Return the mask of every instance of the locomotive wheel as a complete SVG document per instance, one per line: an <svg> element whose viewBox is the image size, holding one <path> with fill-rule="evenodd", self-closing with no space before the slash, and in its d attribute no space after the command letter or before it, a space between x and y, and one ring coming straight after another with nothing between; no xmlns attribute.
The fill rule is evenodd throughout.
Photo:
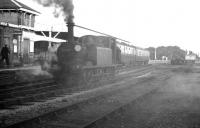
<svg viewBox="0 0 200 128"><path fill-rule="evenodd" d="M86 70L84 70L83 73L83 79L82 77L84 85L90 85L92 82L92 75L90 71Z"/></svg>

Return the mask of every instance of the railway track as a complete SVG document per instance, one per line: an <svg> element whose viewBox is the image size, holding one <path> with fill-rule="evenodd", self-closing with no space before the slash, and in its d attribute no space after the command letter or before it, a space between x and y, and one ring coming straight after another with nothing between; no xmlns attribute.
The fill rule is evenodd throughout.
<svg viewBox="0 0 200 128"><path fill-rule="evenodd" d="M54 114L56 115L54 119L52 117L49 121L45 121L41 122L41 127L46 128L99 128L99 126L108 120L113 118L115 116L120 116L120 113L124 111L129 105L133 104L139 100L145 99L145 98L154 93L159 89L157 88L155 89L154 89L144 95L139 97L133 101L130 102L122 105L120 105L116 107L112 106L113 109L107 112L99 114L89 115L85 114L84 116L87 118L83 118L82 115L79 118L78 116L74 117L67 117L71 115L69 114L64 114L60 116L57 115L59 114Z"/></svg>
<svg viewBox="0 0 200 128"><path fill-rule="evenodd" d="M142 101L141 100L146 98L153 94L154 93L158 90L158 88L154 88L156 89L153 89L147 93L142 96L139 97L133 101L130 102L124 105L118 107L112 111L109 112L104 114L104 115L100 117L93 120L92 120L86 124L83 125L82 128L96 128L100 126L100 124L104 123L105 122L110 119L111 119L115 116L119 116L121 112L123 112L128 107L138 101ZM57 127L56 123L55 126L54 124L55 128Z"/></svg>
<svg viewBox="0 0 200 128"><path fill-rule="evenodd" d="M120 67L116 68L116 72L118 73L123 72L134 70L140 69L143 68L150 67L153 65L147 64L149 65L144 65L140 66L142 65L131 67L127 67L123 66L125 67Z"/></svg>
<svg viewBox="0 0 200 128"><path fill-rule="evenodd" d="M93 114L95 113L89 115L85 114L84 116L86 117L82 117L82 114L80 117L78 116L74 118L73 115L71 117L67 117L71 115L65 114L55 117L58 119L52 119L49 121L44 122L42 123L42 127L47 128L100 128L101 126L101 124L103 124L110 119L112 119L116 116L120 116L120 113L122 113L131 105L148 97L154 93L156 93L157 92L159 88L157 87L152 89L143 95L140 96L135 99L128 102L115 107L116 106L112 106L113 109L102 114L101 112L100 116ZM161 81L165 79L168 79L169 76L163 76L159 78Z"/></svg>
<svg viewBox="0 0 200 128"><path fill-rule="evenodd" d="M20 105L31 105L33 101L34 102L41 102L51 97L52 97L56 96L56 92L58 95L60 92L59 90L60 88L56 82L52 79L44 79L46 80L41 80L29 82L21 82L17 83L5 84L0 86L0 109L14 109L18 107Z"/></svg>
<svg viewBox="0 0 200 128"><path fill-rule="evenodd" d="M143 74L144 72L148 72L153 70L154 68L155 67L151 65L147 65L147 66L141 68L141 67L134 70L133 70L130 68L125 69L117 73L116 76L120 76L121 77L125 76L126 77L128 75L137 76L138 74L139 73ZM133 73L137 73L137 74L133 74Z"/></svg>
<svg viewBox="0 0 200 128"><path fill-rule="evenodd" d="M67 93L73 93L74 91L77 92L83 91L96 88L100 87L105 85L105 86L109 84L113 84L117 82L125 81L131 78L136 78L141 75L143 75L147 73L151 73L154 69L155 68L151 65L148 65L144 67L138 67L138 69L131 70L131 68L127 68L123 69L117 73L116 74L114 78L109 80L102 80L101 79L100 84L98 80L97 83L94 83L93 86L82 86L79 88L69 88L67 89Z"/></svg>
<svg viewBox="0 0 200 128"><path fill-rule="evenodd" d="M19 128L23 127L23 128L27 127L30 128L35 127L33 128L42 127L54 128L61 127L66 127L70 128L70 127L74 128L81 127L90 127L95 125L93 124L97 124L99 121L104 120L104 118L110 113L114 113L112 112L116 111L125 105L129 104L131 102L121 105L123 106L119 106L113 110L110 111L106 113L102 116L98 116L86 119L86 120L82 118L80 119L70 120L73 122L71 123L62 123L62 125L58 122L56 123L51 121L52 117L54 121L55 118L57 119L61 121L61 120L58 115L60 115L64 113L67 113L64 117L70 117L69 113L67 112L70 112L77 109L81 109L82 107L82 105L89 104L92 102L98 101L99 99L104 98L117 93L120 89L119 90L115 90L112 94L111 93L100 95L78 103L77 104L73 104L69 106L63 108L57 109L48 113L41 115L31 119L27 120L24 121L8 127L13 128ZM168 78L164 76L164 77L160 75L159 78L161 80ZM84 123L80 125L80 122ZM143 82L146 80L142 80ZM128 80L128 79L129 78L125 79ZM150 92L152 93L151 90ZM79 116L81 117L80 114ZM145 71L144 69L143 71ZM51 122L48 122L49 121Z"/></svg>
<svg viewBox="0 0 200 128"><path fill-rule="evenodd" d="M136 77L141 76L147 73L150 73L154 71L154 67L151 65L149 65L142 68L139 68L135 70L131 70L129 69L123 70L123 73L122 71L116 74L115 78L112 80L110 80L115 82L116 81L121 81L131 78L129 77L134 78L138 78Z"/></svg>
<svg viewBox="0 0 200 128"><path fill-rule="evenodd" d="M31 105L35 103L33 102L43 102L48 99L54 97L58 97L61 95L68 94L77 89L74 88L73 90L73 88L65 90L59 86L57 84L53 79L41 79L43 80L20 82L14 82L10 81L10 83L7 83L0 85L0 109L16 109L18 106L23 105ZM143 68L134 72L135 74L136 76L138 72L142 73L147 70L147 68ZM112 81L114 81L119 80L118 81L128 77L129 74L123 76L123 77L119 75L120 79L116 79ZM82 90L78 90L76 91L80 91Z"/></svg>

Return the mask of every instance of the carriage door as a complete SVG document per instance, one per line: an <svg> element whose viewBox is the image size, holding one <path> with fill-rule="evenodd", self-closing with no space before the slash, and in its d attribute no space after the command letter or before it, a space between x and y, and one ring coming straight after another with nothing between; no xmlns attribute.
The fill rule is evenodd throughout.
<svg viewBox="0 0 200 128"><path fill-rule="evenodd" d="M24 41L22 43L23 57L23 62L24 64L28 64L29 62L29 51L30 39L24 39Z"/></svg>

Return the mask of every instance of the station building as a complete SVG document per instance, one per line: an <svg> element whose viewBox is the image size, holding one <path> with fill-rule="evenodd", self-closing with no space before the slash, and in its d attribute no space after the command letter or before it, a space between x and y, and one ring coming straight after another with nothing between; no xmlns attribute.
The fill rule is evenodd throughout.
<svg viewBox="0 0 200 128"><path fill-rule="evenodd" d="M0 50L6 43L10 50L10 54L9 59L12 67L13 66L20 66L33 64L36 59L37 59L34 54L35 49L34 46L36 41L40 41L59 42L64 42L64 40L49 37L45 37L41 35L37 35L34 28L35 22L35 17L39 15L41 13L15 0L0 0Z"/></svg>

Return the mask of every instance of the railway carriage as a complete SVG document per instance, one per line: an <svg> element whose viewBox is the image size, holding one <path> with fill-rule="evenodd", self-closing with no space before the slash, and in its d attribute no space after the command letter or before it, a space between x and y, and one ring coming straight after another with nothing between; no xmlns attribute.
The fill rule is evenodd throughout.
<svg viewBox="0 0 200 128"><path fill-rule="evenodd" d="M135 63L135 47L130 46L122 42L123 43L116 45L120 48L121 52L121 63L127 66L130 65L134 65Z"/></svg>
<svg viewBox="0 0 200 128"><path fill-rule="evenodd" d="M134 65L148 64L149 59L149 55L150 55L149 51L145 50L141 48L129 45L124 43L119 43L121 44L117 44L117 45L121 51L121 60L122 64L129 66Z"/></svg>
<svg viewBox="0 0 200 128"><path fill-rule="evenodd" d="M142 65L147 64L148 64L150 54L149 51L145 50L141 48L136 48L136 63L139 64L144 64Z"/></svg>

